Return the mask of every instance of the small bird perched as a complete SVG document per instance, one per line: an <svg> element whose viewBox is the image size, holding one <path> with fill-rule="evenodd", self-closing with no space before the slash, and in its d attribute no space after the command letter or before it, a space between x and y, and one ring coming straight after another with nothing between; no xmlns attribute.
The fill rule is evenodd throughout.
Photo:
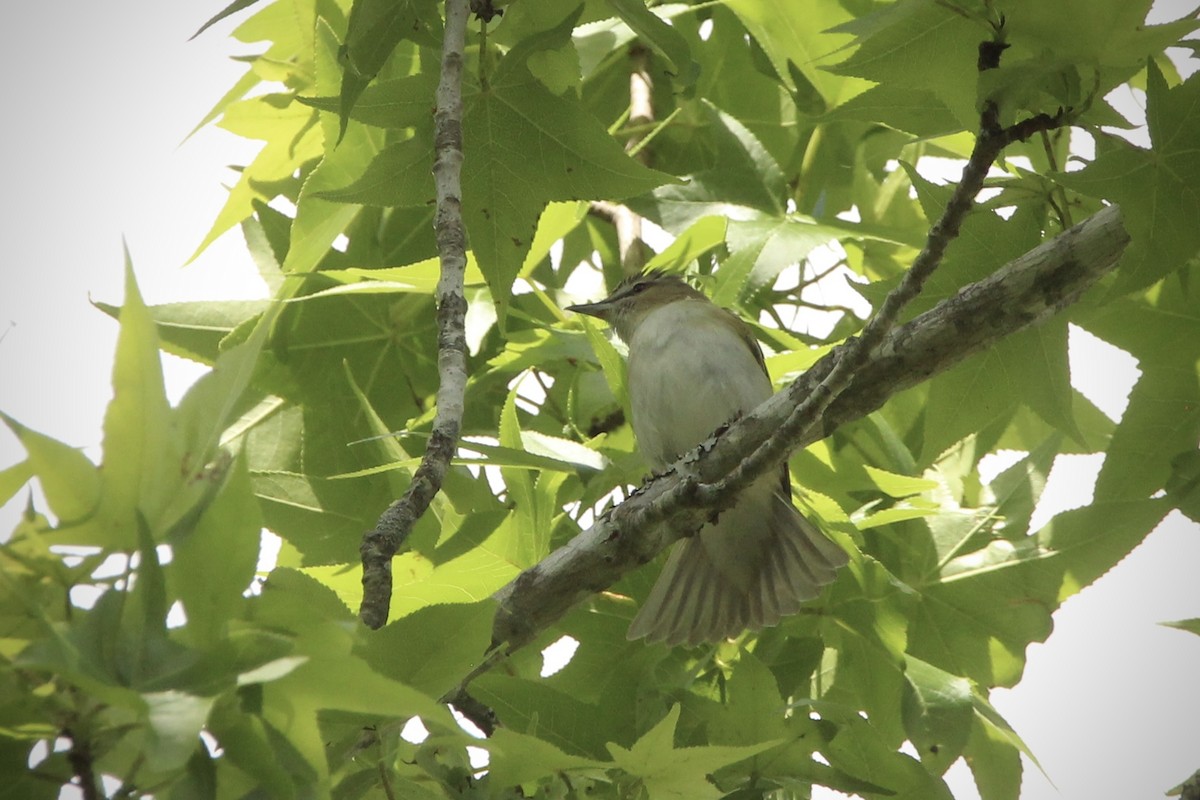
<svg viewBox="0 0 1200 800"><path fill-rule="evenodd" d="M652 469L660 470L709 437L716 429L763 403L773 392L761 350L748 325L736 315L716 305L677 276L654 270L625 280L604 301L571 306L567 309L604 320L628 346L628 379L634 431L640 451ZM765 475L745 489L736 503L694 536L676 543L662 572L627 634L630 639L643 637L672 645L719 641L747 630L775 625L834 579L837 570L849 557L798 512L793 504L786 464L779 473Z"/></svg>

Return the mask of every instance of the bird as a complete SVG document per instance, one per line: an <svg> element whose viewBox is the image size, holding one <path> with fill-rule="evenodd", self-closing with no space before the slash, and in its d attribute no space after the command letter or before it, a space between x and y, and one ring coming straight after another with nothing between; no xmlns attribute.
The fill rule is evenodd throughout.
<svg viewBox="0 0 1200 800"><path fill-rule="evenodd" d="M715 304L676 274L652 269L625 279L602 301L567 306L568 310L605 321L628 347L628 386L633 428L639 452L652 470L659 472L733 420L755 409L774 392L760 347L749 325L735 314ZM690 646L716 642L774 625L820 593L849 557L794 506L786 463L778 472L767 473L748 486L734 503L692 536L675 543L659 576L628 630L628 638Z"/></svg>

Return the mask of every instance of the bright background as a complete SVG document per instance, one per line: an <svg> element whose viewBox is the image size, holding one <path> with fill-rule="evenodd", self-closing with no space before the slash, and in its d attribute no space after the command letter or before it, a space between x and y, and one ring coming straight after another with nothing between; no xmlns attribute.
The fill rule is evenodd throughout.
<svg viewBox="0 0 1200 800"><path fill-rule="evenodd" d="M127 243L147 302L258 297L266 295L236 230L224 236L192 265L184 266L223 202L231 164L247 163L257 145L210 127L185 140L201 117L245 69L227 57L248 51L225 37L234 24L227 21L190 43L187 38L226 2L177 3L143 0L102 3L71 0L55 3L12 3L4 10L8 38L0 53L0 85L7 109L0 137L10 176L1 214L0 409L32 428L78 446L98 461L103 410L111 397L110 372L117 324L89 304L89 298L119 304L122 296L122 237ZM1174 513L1119 566L1056 613L1054 634L1047 644L1030 646L1025 678L1016 690L994 692L994 702L1038 757L1053 785L1032 766L1026 773L1023 800L1156 798L1200 767L1200 638L1156 624L1200 615L1200 528ZM1089 394L1106 398L1101 407L1121 409L1128 386L1111 354L1082 348L1072 354L1073 370L1091 376ZM1056 491L1055 508L1086 502L1098 464L1065 458L1056 465L1053 484L1083 484L1083 497ZM195 364L165 356L169 393L176 400L201 371ZM6 428L0 431L0 469L21 459L24 453ZM1157 4L1155 19L1174 18L1195 8L1194 0L1166 0ZM959 800L976 796L969 774L961 765L948 778ZM0 539L11 529L25 501L25 494L0 510Z"/></svg>

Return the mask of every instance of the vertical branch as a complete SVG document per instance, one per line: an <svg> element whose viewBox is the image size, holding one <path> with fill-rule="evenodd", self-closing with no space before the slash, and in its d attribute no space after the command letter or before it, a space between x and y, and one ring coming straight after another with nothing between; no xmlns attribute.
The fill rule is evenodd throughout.
<svg viewBox="0 0 1200 800"><path fill-rule="evenodd" d="M374 529L365 534L359 551L362 559L364 595L359 616L370 628L379 628L387 622L392 590L391 560L440 489L459 436L467 375L464 319L467 306L463 289L466 260L466 235L461 213L462 121L462 75L469 0L446 0L443 50L434 121L436 207L435 228L441 271L436 294L437 311L439 387L436 398L437 410L426 452L405 494L382 514Z"/></svg>
<svg viewBox="0 0 1200 800"><path fill-rule="evenodd" d="M629 54L631 61L630 86L630 109L629 124L635 131L626 142L626 152L636 152L635 157L648 166L648 154L643 150L637 150L654 118L652 99L653 84L649 72L649 54L646 48L636 42ZM642 218L627 207L619 205L613 208L613 223L616 229L622 273L627 276L639 273L645 264L648 254L642 236Z"/></svg>

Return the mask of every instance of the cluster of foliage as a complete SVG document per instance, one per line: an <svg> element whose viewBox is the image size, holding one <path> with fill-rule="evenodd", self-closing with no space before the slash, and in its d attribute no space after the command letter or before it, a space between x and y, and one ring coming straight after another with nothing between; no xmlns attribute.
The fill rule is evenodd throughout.
<svg viewBox="0 0 1200 800"><path fill-rule="evenodd" d="M429 433L437 375L432 115L443 25L435 0L273 0L253 9L232 36L266 46L205 120L265 145L240 174L201 248L239 224L273 300L143 305L131 276L123 306L102 465L6 417L29 457L0 473L0 500L37 478L49 508L30 508L0 553L0 770L0 797L52 798L72 780L91 798L108 792L176 798L807 797L814 782L866 797L949 798L942 774L964 757L985 800L1018 797L1023 745L987 698L1021 679L1027 645L1047 638L1057 605L1114 566L1174 507L1198 520L1200 240L1200 80L1181 81L1164 54L1197 23L1143 24L1150 0L809 0L727 0L653 5L637 0L516 0L487 25L474 20L466 54L463 211L472 251L467 274L469 366L463 446L442 490L394 563L393 622L377 632L358 624L360 537L407 484ZM688 271L712 298L756 321L774 379L783 382L863 323L842 307L822 308L808 255L835 242L873 305L900 279L950 192L916 173L921 158L969 153L985 100L1008 122L1061 109L1096 141L1096 158L1071 171L1067 128L1012 147L913 313L918 313L1112 201L1121 204L1132 241L1119 270L1060 318L1012 338L915 388L790 459L807 510L854 558L812 607L776 628L711 647L671 649L625 641L625 629L657 570L648 565L592 599L469 688L501 723L489 739L472 739L438 700L479 662L491 639L492 593L567 540L645 472L627 424L619 356L597 328L563 314L568 285L610 285L621 276L614 229L588 202L618 199L677 238L650 265ZM1142 374L1117 425L1070 386L1068 322L1134 355ZM1030 518L1058 453L1106 453L1093 502L1031 531ZM1137 147L1110 132L1129 125L1103 98L1122 84L1145 89L1151 147ZM164 396L159 349L214 366L174 409ZM628 123L632 50L650 66L656 123ZM543 678L541 649L567 634L580 644L564 669ZM817 307L838 319L826 336L791 333L783 323ZM988 484L979 478L980 459L1003 448L1025 454ZM255 579L262 527L283 539L276 567ZM980 42L1004 42L999 69L977 70ZM651 168L622 150L627 138L645 135ZM400 736L412 716L430 732L419 744ZM486 774L471 766L467 745L487 750Z"/></svg>

